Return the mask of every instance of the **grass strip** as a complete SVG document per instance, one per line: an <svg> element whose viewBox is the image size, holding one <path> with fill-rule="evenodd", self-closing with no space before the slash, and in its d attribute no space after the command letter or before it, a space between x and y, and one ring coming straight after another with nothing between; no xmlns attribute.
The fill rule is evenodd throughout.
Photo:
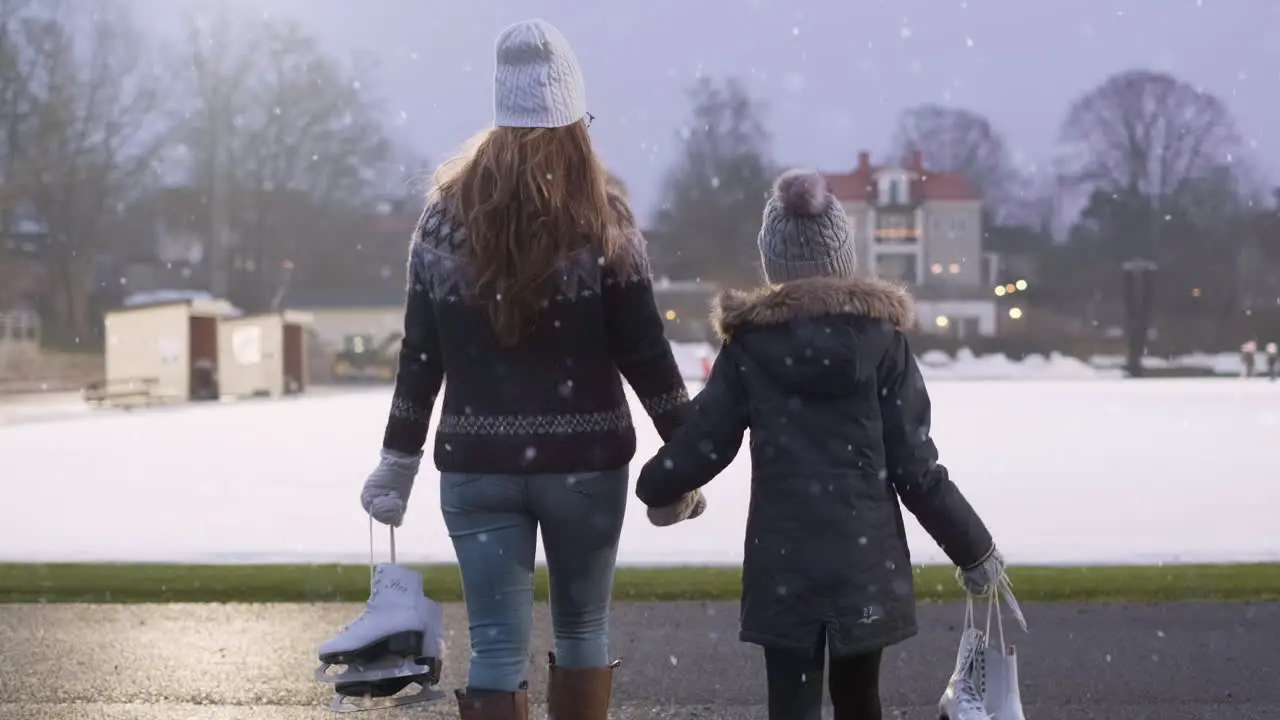
<svg viewBox="0 0 1280 720"><path fill-rule="evenodd" d="M361 565L173 565L151 564L0 564L0 603L161 603L184 602L251 603L282 602L364 602L369 594L369 569ZM1014 567L1009 572L1019 601L1168 602L1200 600L1229 601L1280 601L1280 564L1232 564L1224 565L1106 566L1076 567ZM733 566L619 567L613 595L616 601L737 600L740 593L741 569ZM924 566L915 568L915 589L919 601L945 601L962 599L951 567ZM455 565L420 566L428 596L443 602L462 600L460 576ZM547 598L547 575L541 567L536 574L536 597Z"/></svg>

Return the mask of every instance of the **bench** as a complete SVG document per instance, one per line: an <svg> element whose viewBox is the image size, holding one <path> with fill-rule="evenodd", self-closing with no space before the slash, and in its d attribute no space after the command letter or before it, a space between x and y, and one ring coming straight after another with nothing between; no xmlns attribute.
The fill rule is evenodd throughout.
<svg viewBox="0 0 1280 720"><path fill-rule="evenodd" d="M138 404L149 406L156 397L155 390L160 381L155 378L127 378L109 381L102 380L89 384L83 391L83 396L86 402L95 406L122 406L126 407Z"/></svg>

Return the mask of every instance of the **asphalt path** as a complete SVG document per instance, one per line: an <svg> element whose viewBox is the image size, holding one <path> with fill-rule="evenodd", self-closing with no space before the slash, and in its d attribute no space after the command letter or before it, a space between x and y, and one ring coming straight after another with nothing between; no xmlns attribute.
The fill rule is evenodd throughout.
<svg viewBox="0 0 1280 720"><path fill-rule="evenodd" d="M361 610L354 605L32 605L0 605L0 717L4 720L297 720L338 717L323 707L330 695L313 677L317 645ZM1185 604L1165 605L1032 605L1025 608L1032 632L1016 637L1025 708L1032 720L1280 720L1280 604ZM613 621L613 648L624 663L617 676L613 719L761 720L765 718L760 651L737 641L737 604L727 603L618 604ZM963 610L953 605L920 607L921 634L887 653L883 691L890 718L936 720L935 704L954 661ZM449 635L443 689L462 683L468 654L465 616L460 606L447 608ZM529 675L536 702L545 678L543 659L551 644L546 609L540 607ZM362 718L457 718L450 699L410 708L355 714Z"/></svg>

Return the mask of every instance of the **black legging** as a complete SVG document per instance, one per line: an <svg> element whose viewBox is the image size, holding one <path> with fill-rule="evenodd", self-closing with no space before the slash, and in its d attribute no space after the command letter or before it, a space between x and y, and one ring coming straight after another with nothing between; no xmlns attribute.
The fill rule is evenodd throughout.
<svg viewBox="0 0 1280 720"><path fill-rule="evenodd" d="M814 652L808 655L772 649L765 649L769 720L821 720L821 713L824 669L826 664L825 635L818 638ZM827 683L834 711L834 720L883 720L879 691L879 672L882 652L878 650L864 654L830 659Z"/></svg>

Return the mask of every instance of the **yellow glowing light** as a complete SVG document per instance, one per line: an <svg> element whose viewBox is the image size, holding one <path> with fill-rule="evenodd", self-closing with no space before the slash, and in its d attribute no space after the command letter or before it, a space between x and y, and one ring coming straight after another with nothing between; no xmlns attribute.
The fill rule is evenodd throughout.
<svg viewBox="0 0 1280 720"><path fill-rule="evenodd" d="M675 320L677 317L677 313L673 310L667 310L664 317L668 320Z"/></svg>
<svg viewBox="0 0 1280 720"><path fill-rule="evenodd" d="M939 316L935 318L935 324L940 328L946 328L949 324L949 318L945 316Z"/></svg>
<svg viewBox="0 0 1280 720"><path fill-rule="evenodd" d="M1006 290L1004 286L997 286L994 290L995 295L999 297L1006 295Z"/></svg>
<svg viewBox="0 0 1280 720"><path fill-rule="evenodd" d="M1008 316L1012 319L1016 320L1021 318L1023 313L1021 309L1017 307L1009 308Z"/></svg>
<svg viewBox="0 0 1280 720"><path fill-rule="evenodd" d="M1018 280L1015 284L1016 290L1022 291L1027 289L1027 284L1026 280Z"/></svg>

